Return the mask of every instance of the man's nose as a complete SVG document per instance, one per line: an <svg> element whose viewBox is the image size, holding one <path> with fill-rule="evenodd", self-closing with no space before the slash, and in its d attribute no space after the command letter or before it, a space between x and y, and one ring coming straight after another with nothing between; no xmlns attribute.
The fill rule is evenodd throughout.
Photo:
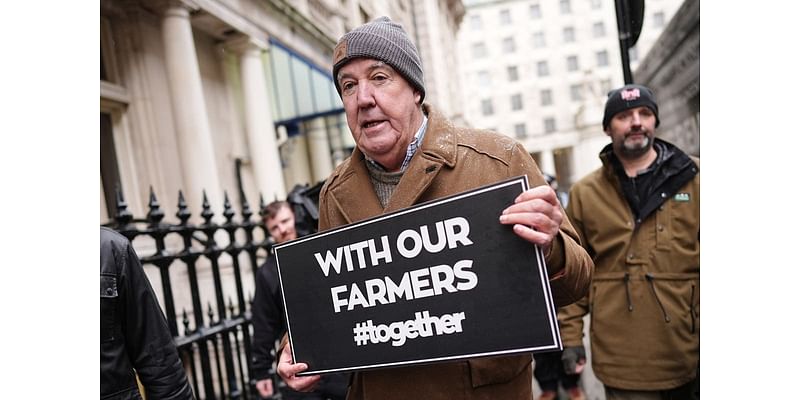
<svg viewBox="0 0 800 400"><path fill-rule="evenodd" d="M636 126L640 126L642 121L641 117L638 112L634 112L632 115L632 125Z"/></svg>
<svg viewBox="0 0 800 400"><path fill-rule="evenodd" d="M367 82L361 82L357 87L357 102L359 107L372 107L375 103L374 98L374 94L372 86Z"/></svg>

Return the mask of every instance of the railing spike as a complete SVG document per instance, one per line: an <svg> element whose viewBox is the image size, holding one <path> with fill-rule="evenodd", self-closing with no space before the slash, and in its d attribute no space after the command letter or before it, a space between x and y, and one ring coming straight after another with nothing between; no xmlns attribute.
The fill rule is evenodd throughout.
<svg viewBox="0 0 800 400"><path fill-rule="evenodd" d="M228 196L227 191L224 191L223 215L226 219L227 224L228 223L232 223L232 219L235 214L235 212L234 212Z"/></svg>
<svg viewBox="0 0 800 400"><path fill-rule="evenodd" d="M132 222L133 216L131 212L127 210L128 206L124 198L121 186L117 183L115 187L116 199L116 209L115 220L120 230L124 230L122 229Z"/></svg>
<svg viewBox="0 0 800 400"><path fill-rule="evenodd" d="M266 204L262 193L259 193L260 200L259 203L259 214L263 220L264 217L266 213Z"/></svg>
<svg viewBox="0 0 800 400"><path fill-rule="evenodd" d="M246 197L243 192L242 194L241 192L241 203L242 209L241 214L243 218L243 221L246 222L250 220L250 218L253 214Z"/></svg>
<svg viewBox="0 0 800 400"><path fill-rule="evenodd" d="M182 225L186 225L187 221L192 216L188 209L182 190L179 190L178 206L178 210L175 216L180 219Z"/></svg>
<svg viewBox="0 0 800 400"><path fill-rule="evenodd" d="M211 219L214 215L213 211L211 209L205 189L202 191L203 195L203 199L202 206L203 211L201 212L201 216L205 221L206 224L210 224L211 220Z"/></svg>
<svg viewBox="0 0 800 400"><path fill-rule="evenodd" d="M158 202L152 186L151 184L150 188L149 199L149 211L147 215L147 218L151 225L152 226L157 226L164 217L164 212L160 209L160 205Z"/></svg>

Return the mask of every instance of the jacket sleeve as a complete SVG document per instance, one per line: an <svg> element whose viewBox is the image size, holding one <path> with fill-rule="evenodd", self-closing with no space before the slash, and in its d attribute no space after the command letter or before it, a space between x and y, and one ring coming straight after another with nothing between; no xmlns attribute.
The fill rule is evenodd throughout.
<svg viewBox="0 0 800 400"><path fill-rule="evenodd" d="M268 378L273 374L272 365L274 361L273 350L275 346L275 342L279 335L283 333L283 314L276 301L280 301L277 291L277 282L269 282L269 269L274 266L274 259L270 258L257 272L254 298L252 310L253 332L253 378L260 380Z"/></svg>
<svg viewBox="0 0 800 400"><path fill-rule="evenodd" d="M588 293L594 266L593 262L582 246L578 235L562 206L561 210L563 219L558 236L554 240L548 252L545 256L554 302L557 307L568 305L580 299ZM518 143L514 149L510 167L511 177L525 174L529 177L530 188L548 184L538 167L529 154Z"/></svg>
<svg viewBox="0 0 800 400"><path fill-rule="evenodd" d="M588 312L589 296L585 297L572 304L562 307L558 309L558 315L559 325L562 342L564 347L570 347L583 346L583 318Z"/></svg>
<svg viewBox="0 0 800 400"><path fill-rule="evenodd" d="M148 399L193 399L194 397L165 318L158 304L156 297L132 246L128 243L120 261L122 262L122 288L125 292L123 301L125 313L123 320L123 329L125 333L127 353L144 387Z"/></svg>
<svg viewBox="0 0 800 400"><path fill-rule="evenodd" d="M574 303L558 309L558 317L563 345L566 347L579 346L583 346L583 318L589 311L589 297L588 295ZM582 198L578 186L574 186L570 194L570 200L566 210L566 214L573 226L581 243L591 251L591 249L586 242L583 226L582 205Z"/></svg>

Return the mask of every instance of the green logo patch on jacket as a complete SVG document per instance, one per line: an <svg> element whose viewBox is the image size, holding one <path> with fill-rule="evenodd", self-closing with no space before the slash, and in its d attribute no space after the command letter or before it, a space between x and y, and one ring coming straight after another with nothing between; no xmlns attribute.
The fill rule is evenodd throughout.
<svg viewBox="0 0 800 400"><path fill-rule="evenodd" d="M689 193L678 193L674 196L674 200L680 202L686 202L690 201L690 197Z"/></svg>

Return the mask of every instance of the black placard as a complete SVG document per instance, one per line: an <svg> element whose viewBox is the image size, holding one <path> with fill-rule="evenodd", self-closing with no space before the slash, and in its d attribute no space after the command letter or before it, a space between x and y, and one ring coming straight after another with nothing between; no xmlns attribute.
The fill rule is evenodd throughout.
<svg viewBox="0 0 800 400"><path fill-rule="evenodd" d="M562 348L543 256L540 248L516 236L509 225L499 224L499 216L528 185L527 177L523 176L288 242L275 247L289 336L294 360L308 363L309 369L300 375L338 372L526 352L547 351Z"/></svg>

